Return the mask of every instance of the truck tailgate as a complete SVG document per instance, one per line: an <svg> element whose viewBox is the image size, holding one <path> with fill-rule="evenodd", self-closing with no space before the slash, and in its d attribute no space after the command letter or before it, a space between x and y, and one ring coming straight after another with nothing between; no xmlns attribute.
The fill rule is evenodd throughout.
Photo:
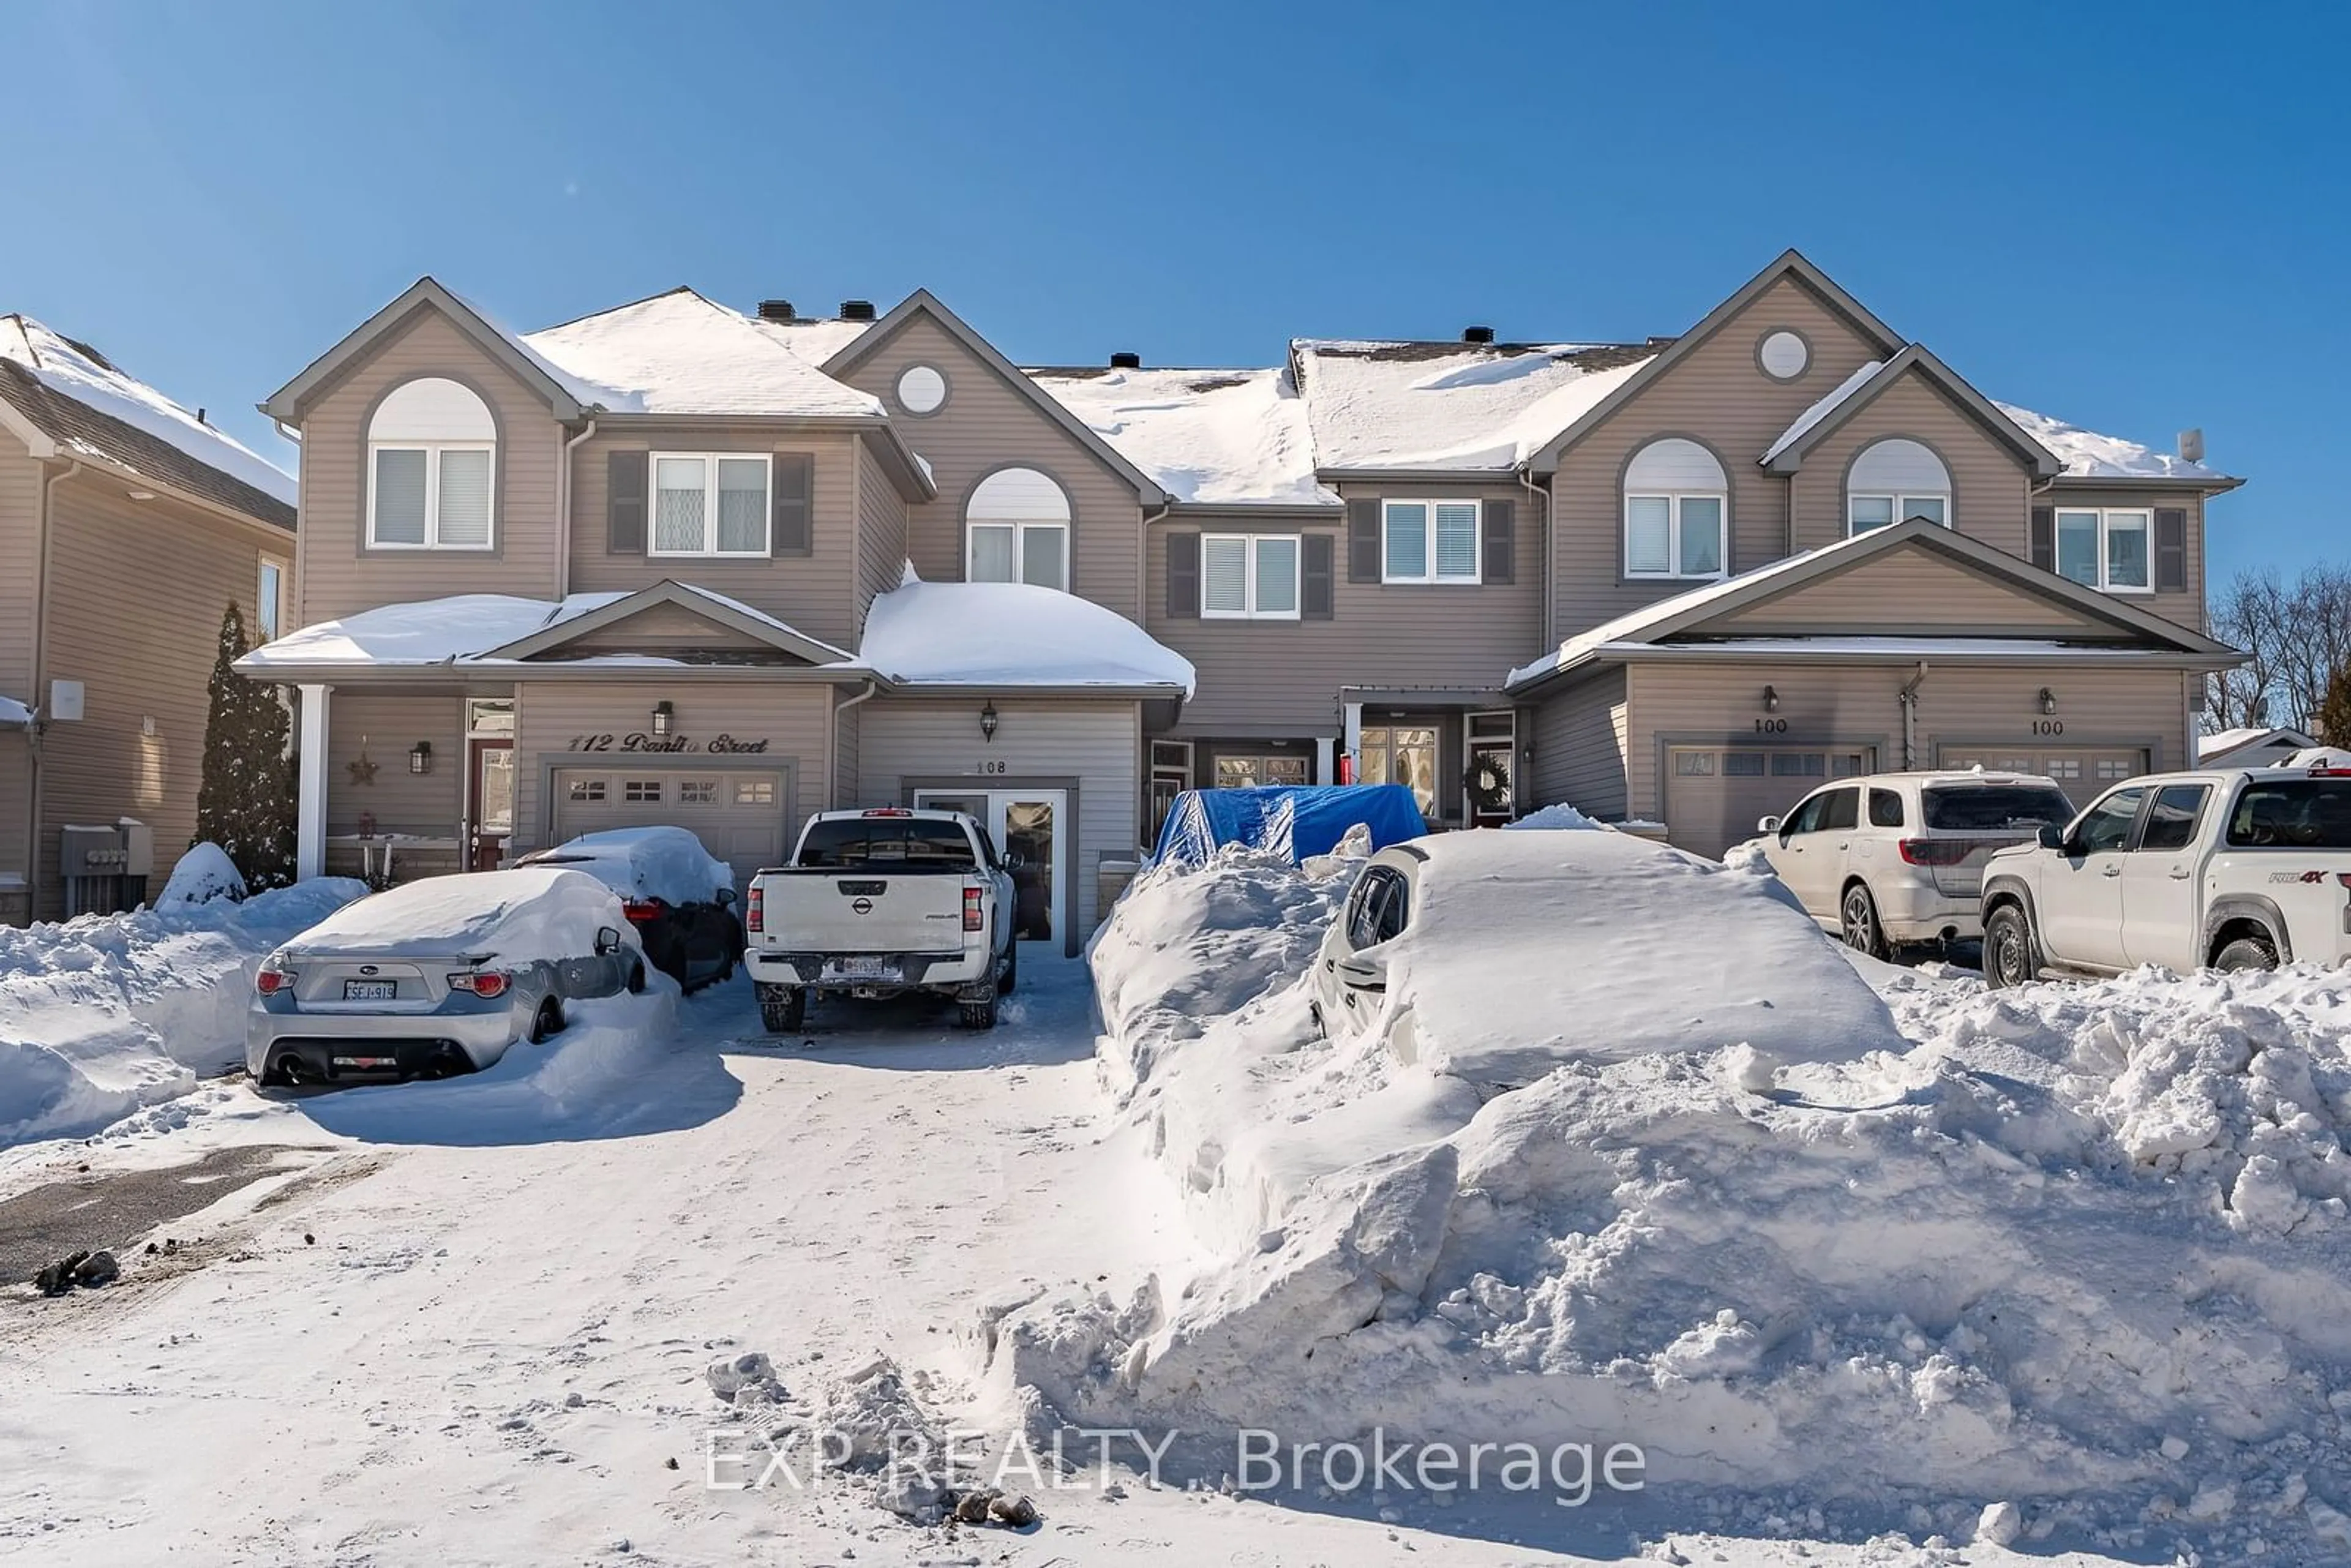
<svg viewBox="0 0 2351 1568"><path fill-rule="evenodd" d="M762 873L763 944L771 950L790 953L859 954L953 952L962 946L965 876L961 872L881 874L810 869Z"/></svg>

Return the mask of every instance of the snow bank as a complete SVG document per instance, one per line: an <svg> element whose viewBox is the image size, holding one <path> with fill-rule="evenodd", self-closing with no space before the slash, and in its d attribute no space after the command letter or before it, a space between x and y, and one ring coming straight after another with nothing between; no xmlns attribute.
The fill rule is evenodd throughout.
<svg viewBox="0 0 2351 1568"><path fill-rule="evenodd" d="M1966 1540L1987 1517L2024 1538L2296 1562L2326 1560L2351 1490L2351 982L2336 972L2125 979L1985 993L1977 982L1880 970L1909 1050L1769 1073L1742 1048L1573 1062L1522 1090L1446 1099L1437 1082L1314 1038L1297 980L1343 884L1241 856L1138 886L1095 946L1107 1071L1181 1190L1208 1267L1171 1270L1134 1302L1048 1296L995 1325L988 1377L1003 1390L1029 1385L1067 1420L1273 1429L1287 1441L1353 1441L1374 1427L1418 1441L1639 1442L1648 1454L1649 1506L1757 1529L1792 1507L1827 1532L1938 1531Z"/></svg>
<svg viewBox="0 0 2351 1568"><path fill-rule="evenodd" d="M210 841L196 844L183 854L155 903L158 908L174 909L222 900L240 902L246 894L246 882L225 850Z"/></svg>
<svg viewBox="0 0 2351 1568"><path fill-rule="evenodd" d="M424 878L347 904L286 944L284 951L298 963L306 955L352 955L374 957L453 957L476 955L513 966L592 954L600 931L611 929L633 945L634 936L613 890L594 876L560 867L538 866Z"/></svg>
<svg viewBox="0 0 2351 1568"><path fill-rule="evenodd" d="M261 956L366 890L349 879L321 879L235 902L221 900L0 931L0 1147L41 1138L86 1135L143 1106L190 1092L200 1076L225 1071L242 1061L251 971Z"/></svg>
<svg viewBox="0 0 2351 1568"><path fill-rule="evenodd" d="M674 905L709 902L719 889L732 890L735 882L731 867L710 855L697 836L686 829L670 826L646 826L592 832L522 858L517 867L545 866L568 868L595 878L625 899L658 899Z"/></svg>

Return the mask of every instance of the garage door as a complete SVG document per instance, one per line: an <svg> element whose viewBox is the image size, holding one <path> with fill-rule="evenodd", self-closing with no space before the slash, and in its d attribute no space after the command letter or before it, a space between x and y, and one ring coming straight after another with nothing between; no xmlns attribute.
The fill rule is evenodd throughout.
<svg viewBox="0 0 2351 1568"><path fill-rule="evenodd" d="M1807 792L1830 778L1859 776L1875 768L1875 747L1829 747L1792 744L1774 746L1673 746L1667 749L1665 801L1668 841L1699 854L1717 858L1730 845L1753 836L1760 818L1782 813Z"/></svg>
<svg viewBox="0 0 2351 1568"><path fill-rule="evenodd" d="M737 771L621 768L558 769L554 779L554 838L557 842L582 833L626 826L674 825L695 831L710 853L733 866L739 893L758 868L780 862L786 852L784 838L789 807L786 774L778 769Z"/></svg>
<svg viewBox="0 0 2351 1568"><path fill-rule="evenodd" d="M1964 768L1980 766L1991 771L2010 771L2043 775L2057 781L2077 806L2084 806L2114 783L2148 771L2148 752L2146 748L2044 746L2027 741L2010 746L1944 746L1938 748L1938 766Z"/></svg>

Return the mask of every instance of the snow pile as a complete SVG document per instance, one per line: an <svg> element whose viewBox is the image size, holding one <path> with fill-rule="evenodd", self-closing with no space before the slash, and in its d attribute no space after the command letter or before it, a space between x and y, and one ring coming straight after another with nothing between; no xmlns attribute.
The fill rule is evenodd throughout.
<svg viewBox="0 0 2351 1568"><path fill-rule="evenodd" d="M1030 371L1030 378L1155 480L1177 503L1342 507L1341 497L1319 482L1306 409L1285 372L1275 369L1224 370L1116 370L1104 371Z"/></svg>
<svg viewBox="0 0 2351 1568"><path fill-rule="evenodd" d="M2335 973L2173 977L2149 970L2103 985L1982 992L1976 983L1892 971L1885 988L1909 1050L1774 1071L1745 1046L1574 1062L1500 1094L1314 1035L1299 977L1335 893L1262 859L1236 858L1140 890L1095 946L1112 1075L1182 1192L1207 1266L1176 1262L1135 1301L1046 1296L994 1326L991 1382L1032 1389L1067 1420L1273 1429L1287 1442L1358 1440L1374 1427L1417 1441L1638 1442L1646 1450L1650 1506L1760 1529L1792 1506L1817 1530L1859 1536L1887 1528L2133 1547L2187 1542L2218 1561L2314 1561L2351 1505L2351 988ZM1742 984L1743 965L1684 963L1685 983ZM1669 1009L1680 995L1651 978L1623 985Z"/></svg>
<svg viewBox="0 0 2351 1568"><path fill-rule="evenodd" d="M1508 830L1529 831L1575 831L1603 829L1605 825L1564 803L1556 803L1541 807L1505 825Z"/></svg>
<svg viewBox="0 0 2351 1568"><path fill-rule="evenodd" d="M1192 664L1122 615L1077 596L1021 582L924 582L908 566L900 588L875 597L869 611L859 658L877 673L905 685L1015 686L1165 686L1192 695L1196 679Z"/></svg>
<svg viewBox="0 0 2351 1568"><path fill-rule="evenodd" d="M296 964L312 956L495 959L508 966L586 956L596 951L600 932L613 931L632 946L636 938L613 890L594 876L559 867L537 866L424 878L347 904L286 944L283 951Z"/></svg>
<svg viewBox="0 0 2351 1568"><path fill-rule="evenodd" d="M710 902L716 892L734 888L733 868L710 855L697 836L686 829L670 826L649 826L611 830L581 835L554 848L524 857L517 865L567 867L596 879L627 900L657 899L674 906Z"/></svg>
<svg viewBox="0 0 2351 1568"><path fill-rule="evenodd" d="M2060 459L2070 476L2103 478L2168 478L2225 481L2225 476L2205 465L2159 452L2126 439L2102 434L2016 405L1994 403L2017 426Z"/></svg>
<svg viewBox="0 0 2351 1568"><path fill-rule="evenodd" d="M232 903L242 901L246 894L246 880L226 852L218 844L207 841L196 844L183 854L154 903L159 909L175 909L223 900Z"/></svg>
<svg viewBox="0 0 2351 1568"><path fill-rule="evenodd" d="M0 1147L36 1139L88 1134L143 1106L189 1093L200 1076L226 1071L242 1061L251 971L270 949L366 890L349 879L320 879L235 902L224 899L23 928L0 928Z"/></svg>

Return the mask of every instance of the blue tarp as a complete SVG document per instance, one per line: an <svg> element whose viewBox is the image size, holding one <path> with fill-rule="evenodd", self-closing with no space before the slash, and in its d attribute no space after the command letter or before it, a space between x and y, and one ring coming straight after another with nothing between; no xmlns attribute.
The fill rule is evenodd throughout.
<svg viewBox="0 0 2351 1568"><path fill-rule="evenodd" d="M1368 827L1374 850L1419 836L1427 831L1411 789L1392 784L1270 787L1189 790L1178 796L1163 828L1155 856L1160 862L1199 863L1224 844L1240 843L1282 854L1294 861L1331 852L1349 828L1360 823Z"/></svg>

